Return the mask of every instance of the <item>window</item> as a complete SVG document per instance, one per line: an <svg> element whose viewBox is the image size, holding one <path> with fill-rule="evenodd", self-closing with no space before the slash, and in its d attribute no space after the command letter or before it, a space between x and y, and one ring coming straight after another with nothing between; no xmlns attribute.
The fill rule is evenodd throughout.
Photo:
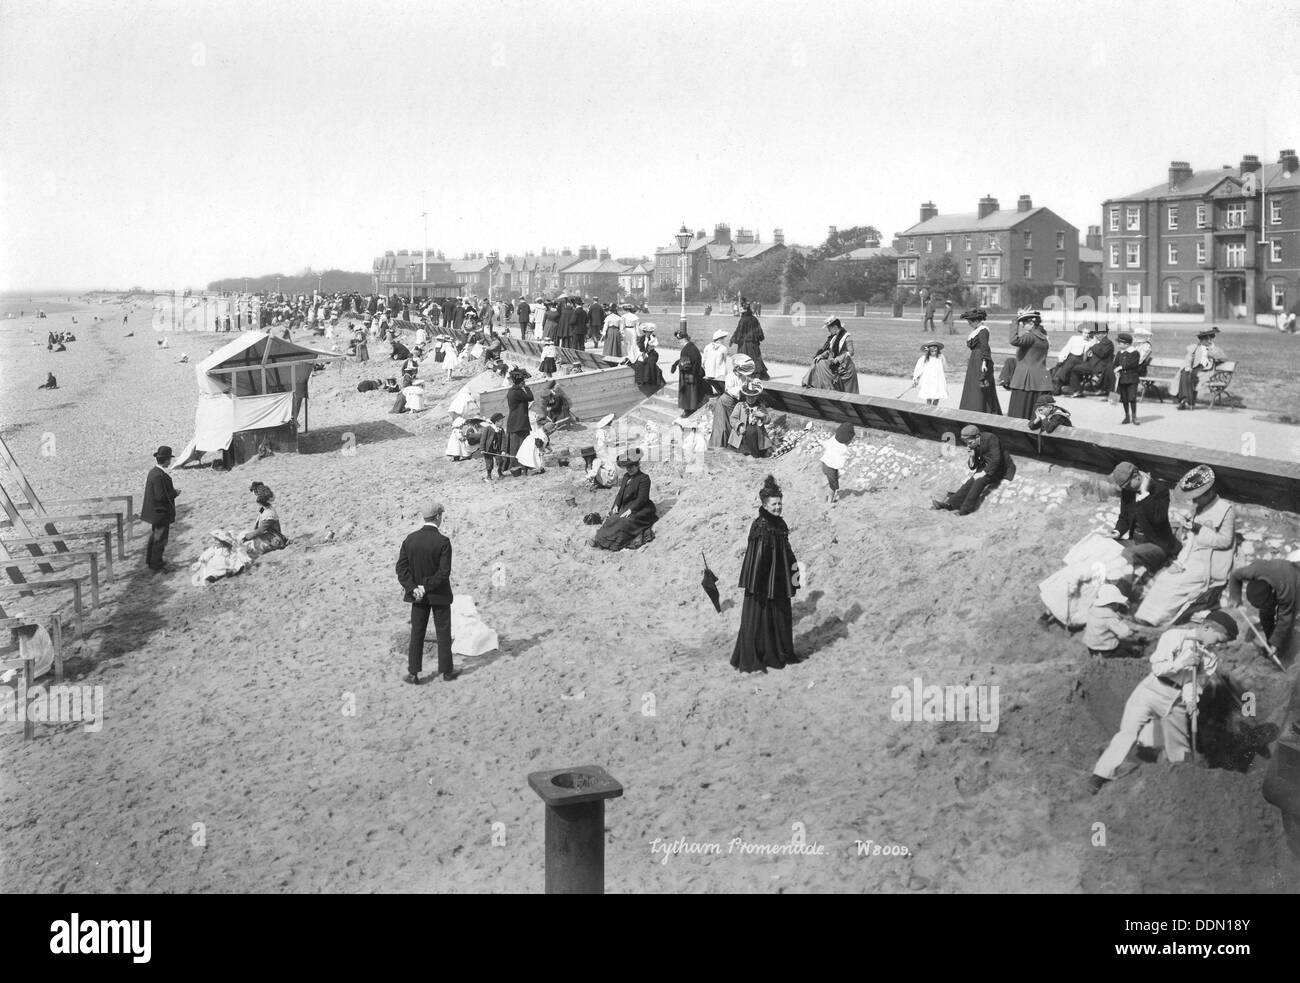
<svg viewBox="0 0 1300 983"><path fill-rule="evenodd" d="M1244 268L1245 264L1245 252L1246 248L1244 243L1230 243L1225 245L1225 266L1232 268Z"/></svg>
<svg viewBox="0 0 1300 983"><path fill-rule="evenodd" d="M1112 281L1107 284L1108 292L1108 308L1113 309L1118 308L1119 296L1119 283Z"/></svg>
<svg viewBox="0 0 1300 983"><path fill-rule="evenodd" d="M972 260L968 257L964 262L964 274L968 277L972 276L973 267Z"/></svg>
<svg viewBox="0 0 1300 983"><path fill-rule="evenodd" d="M1202 229L1206 227L1207 223L1207 210L1205 204L1198 204L1196 207L1196 224L1198 229Z"/></svg>
<svg viewBox="0 0 1300 983"><path fill-rule="evenodd" d="M1195 303L1204 307L1205 297L1205 285L1204 280L1197 279L1194 285L1194 289Z"/></svg>
<svg viewBox="0 0 1300 983"><path fill-rule="evenodd" d="M1113 268L1118 268L1120 264L1120 247L1118 243L1111 243L1109 248L1110 258L1110 266Z"/></svg>
<svg viewBox="0 0 1300 983"><path fill-rule="evenodd" d="M1167 211L1167 230L1178 230L1179 226L1179 218L1178 207L1175 205L1170 205Z"/></svg>
<svg viewBox="0 0 1300 983"><path fill-rule="evenodd" d="M1205 265L1207 261L1207 249L1204 241L1200 241L1196 243L1196 260L1199 265Z"/></svg>
<svg viewBox="0 0 1300 983"><path fill-rule="evenodd" d="M915 242L915 238L909 238L907 241L907 249L908 253L916 251Z"/></svg>
<svg viewBox="0 0 1300 983"><path fill-rule="evenodd" d="M1061 231L1056 232L1056 249L1059 251L1065 249L1066 232Z"/></svg>
<svg viewBox="0 0 1300 983"><path fill-rule="evenodd" d="M899 279L915 279L917 274L917 259L900 259L899 264Z"/></svg>
<svg viewBox="0 0 1300 983"><path fill-rule="evenodd" d="M998 242L996 236L992 234L988 234L986 241L986 249L994 250L999 248Z"/></svg>
<svg viewBox="0 0 1300 983"><path fill-rule="evenodd" d="M1285 308L1285 284L1281 283L1273 283L1271 286L1271 293L1272 309L1279 312Z"/></svg>
<svg viewBox="0 0 1300 983"><path fill-rule="evenodd" d="M1140 206L1126 206L1126 231L1140 231Z"/></svg>
<svg viewBox="0 0 1300 983"><path fill-rule="evenodd" d="M1270 239L1270 261L1274 263L1282 263L1282 242L1279 238Z"/></svg>
<svg viewBox="0 0 1300 983"><path fill-rule="evenodd" d="M1135 267L1140 265L1140 244L1136 242L1130 242L1126 244L1126 265L1130 267Z"/></svg>
<svg viewBox="0 0 1300 983"><path fill-rule="evenodd" d="M933 253L933 242L932 238L927 237L926 242L926 253Z"/></svg>
<svg viewBox="0 0 1300 983"><path fill-rule="evenodd" d="M1128 309L1131 311L1140 311L1142 307L1141 281L1135 280L1129 280L1127 283L1127 291Z"/></svg>
<svg viewBox="0 0 1300 983"><path fill-rule="evenodd" d="M979 271L980 279L1000 279L1000 257L986 257L980 257L979 264Z"/></svg>
<svg viewBox="0 0 1300 983"><path fill-rule="evenodd" d="M1032 260L1026 257L1023 261L1023 274L1024 278L1028 279L1032 278Z"/></svg>
<svg viewBox="0 0 1300 983"><path fill-rule="evenodd" d="M1243 202L1228 204L1225 211L1224 224L1224 228L1240 228L1244 226L1246 215L1246 204Z"/></svg>
<svg viewBox="0 0 1300 983"><path fill-rule="evenodd" d="M1180 285L1178 281L1172 280L1167 283L1167 307L1171 309L1176 308L1180 302Z"/></svg>
<svg viewBox="0 0 1300 983"><path fill-rule="evenodd" d="M1059 258L1056 262L1056 279L1065 279L1065 260Z"/></svg>
<svg viewBox="0 0 1300 983"><path fill-rule="evenodd" d="M953 247L953 240L951 236L945 238L945 252L951 252Z"/></svg>
<svg viewBox="0 0 1300 983"><path fill-rule="evenodd" d="M1275 196L1269 203L1269 220L1270 224L1281 224L1282 216L1281 200Z"/></svg>
<svg viewBox="0 0 1300 983"><path fill-rule="evenodd" d="M1000 285L994 285L989 287L988 291L989 303L990 306L1000 306Z"/></svg>
<svg viewBox="0 0 1300 983"><path fill-rule="evenodd" d="M1116 207L1112 207L1109 211L1109 231L1119 231L1120 226L1119 219L1119 209Z"/></svg>
<svg viewBox="0 0 1300 983"><path fill-rule="evenodd" d="M964 237L964 249L968 251L972 250L972 238L969 234Z"/></svg>
<svg viewBox="0 0 1300 983"><path fill-rule="evenodd" d="M1178 263L1179 252L1177 243L1169 243L1167 246L1167 261L1170 265L1174 265Z"/></svg>
<svg viewBox="0 0 1300 983"><path fill-rule="evenodd" d="M1023 233L1024 245L1024 249L1032 249L1032 231L1026 231Z"/></svg>

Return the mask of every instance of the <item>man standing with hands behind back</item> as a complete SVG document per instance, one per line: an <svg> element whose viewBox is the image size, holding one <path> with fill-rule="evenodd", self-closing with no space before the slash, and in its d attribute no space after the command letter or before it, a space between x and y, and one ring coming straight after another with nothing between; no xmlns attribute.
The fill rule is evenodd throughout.
<svg viewBox="0 0 1300 983"><path fill-rule="evenodd" d="M450 682L460 674L453 669L451 646L451 625L450 608L453 598L450 582L452 551L450 542L438 529L445 513L441 503L430 502L423 509L424 524L422 528L408 535L402 544L396 566L396 573L405 593L403 599L411 605L411 628L408 652L408 674L403 678L406 683L418 684L423 662L423 649L429 618L432 613L436 633L438 653L438 671L443 681Z"/></svg>
<svg viewBox="0 0 1300 983"><path fill-rule="evenodd" d="M165 445L158 448L154 455L157 464L148 472L139 518L152 526L146 549L146 561L149 568L156 573L164 573L169 570L163 560L164 550L169 537L169 527L175 520L175 500L178 495L170 476L164 469L169 466L173 456L171 448Z"/></svg>

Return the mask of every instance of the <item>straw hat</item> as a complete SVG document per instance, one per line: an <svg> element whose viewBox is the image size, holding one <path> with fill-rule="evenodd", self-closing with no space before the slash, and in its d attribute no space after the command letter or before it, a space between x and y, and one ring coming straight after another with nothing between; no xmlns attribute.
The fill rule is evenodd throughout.
<svg viewBox="0 0 1300 983"><path fill-rule="evenodd" d="M235 546L235 541L233 535L226 530L218 529L213 529L210 533L211 537L221 543L228 546Z"/></svg>
<svg viewBox="0 0 1300 983"><path fill-rule="evenodd" d="M728 337L728 332L724 329L718 329L713 333L712 338L713 341L723 340Z"/></svg>
<svg viewBox="0 0 1300 983"><path fill-rule="evenodd" d="M757 380L750 379L741 386L740 395L747 401L751 401L756 399L761 396L764 390L762 383Z"/></svg>
<svg viewBox="0 0 1300 983"><path fill-rule="evenodd" d="M1216 485L1216 477L1214 472L1208 465L1199 465L1189 471L1178 481L1176 491L1195 497L1200 497L1213 491Z"/></svg>
<svg viewBox="0 0 1300 983"><path fill-rule="evenodd" d="M935 341L930 341L923 344L921 347L923 351L932 348L936 348L942 351L945 345L941 342Z"/></svg>
<svg viewBox="0 0 1300 983"><path fill-rule="evenodd" d="M749 355L739 354L734 357L733 364L733 372L738 376L750 376L755 372L756 368L753 358Z"/></svg>
<svg viewBox="0 0 1300 983"><path fill-rule="evenodd" d="M632 464L639 464L643 457L643 450L640 448L629 448L618 455L616 464L620 467L626 467Z"/></svg>

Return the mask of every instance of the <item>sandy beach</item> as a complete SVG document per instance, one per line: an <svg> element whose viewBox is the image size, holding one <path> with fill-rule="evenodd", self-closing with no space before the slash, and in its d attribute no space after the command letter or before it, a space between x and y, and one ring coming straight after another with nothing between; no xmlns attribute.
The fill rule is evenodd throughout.
<svg viewBox="0 0 1300 983"><path fill-rule="evenodd" d="M192 467L174 471L179 513L167 552L176 572L155 578L143 567L144 526L82 639L69 640L69 681L104 687L105 721L97 734L71 724L41 726L30 743L12 723L0 735L0 888L8 892L505 892L542 890L544 813L528 772L598 763L626 787L606 808L608 892L1297 892L1300 864L1287 852L1278 811L1260 797L1266 758L1241 771L1150 764L1092 798L1083 782L1146 661L1093 662L1078 637L1041 622L1037 587L1081 535L1106 526L1119 500L1096 476L1022 461L1020 476L969 518L928 510L929 497L962 481L965 455L945 457L938 445L859 430L839 503L828 506L812 440L772 462L712 454L699 475L672 461L647 464L661 516L651 546L613 555L589 549L582 514L607 509L613 493L588 491L577 468L485 485L481 463L446 459L446 403L460 386L429 373L432 410L390 416L391 395L355 391L358 380L395 374L393 363L335 364L312 380L309 427L299 454L277 455L224 472ZM141 493L155 446L184 447L194 430L195 362L231 336L154 332L142 307L124 329L119 305L78 311L77 340L62 354L45 351L45 330L70 327L68 314L0 320L0 428L43 498ZM393 570L398 548L430 496L446 504L456 594L470 594L502 643L451 684L403 685L408 612ZM728 664L740 617L739 566L763 477L770 470L783 486L792 547L809 572L794 605L796 647L808 661L764 676L739 675ZM291 545L231 580L194 588L187 573L212 527L253 525L252 480L271 485ZM892 720L892 689L924 684L999 686L999 727ZM1229 646L1222 663L1258 695L1260 720L1279 718L1290 683L1242 640ZM1300 542L1297 516L1241 506L1238 523L1259 555L1280 555ZM745 845L789 843L793 835L824 847L820 854L766 856ZM702 550L720 579L725 610L717 614L699 587ZM910 856L859 856L858 841L902 845ZM665 854L663 843L719 844L718 852ZM60 389L36 390L51 370Z"/></svg>

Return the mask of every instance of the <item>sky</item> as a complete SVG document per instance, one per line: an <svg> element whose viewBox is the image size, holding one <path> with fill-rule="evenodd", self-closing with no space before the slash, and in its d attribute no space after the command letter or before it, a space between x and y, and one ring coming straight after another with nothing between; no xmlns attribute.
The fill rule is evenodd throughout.
<svg viewBox="0 0 1300 983"><path fill-rule="evenodd" d="M608 246L615 257L651 254L680 227L784 230L787 242L821 243L829 226L875 225L889 237L917 221L920 203L933 200L942 212L971 212L986 193L1010 208L1025 193L1083 230L1100 221L1101 200L1159 183L1173 158L1211 169L1253 153L1270 162L1300 140L1300 0L1064 3L979 0L743 0L580 0L148 2L0 0L0 290L199 287L217 278L332 268L367 270L382 251L425 246L448 254Z"/></svg>

